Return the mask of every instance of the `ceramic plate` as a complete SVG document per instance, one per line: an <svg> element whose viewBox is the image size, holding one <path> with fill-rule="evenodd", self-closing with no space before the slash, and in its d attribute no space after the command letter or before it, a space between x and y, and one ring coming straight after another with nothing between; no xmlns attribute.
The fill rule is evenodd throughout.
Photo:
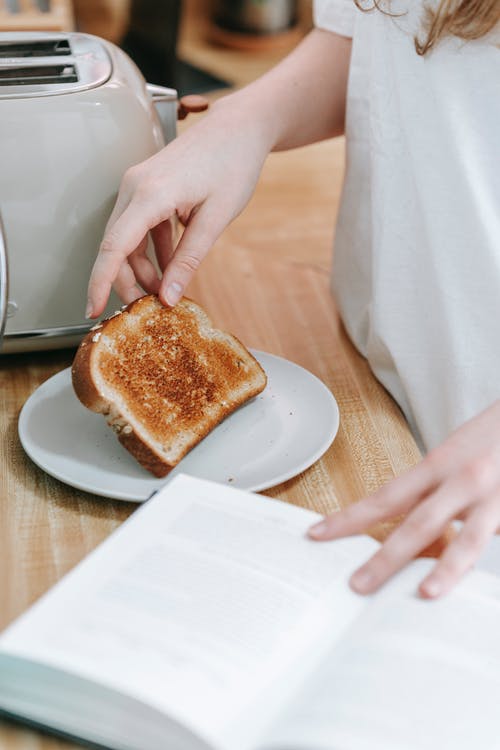
<svg viewBox="0 0 500 750"><path fill-rule="evenodd" d="M81 405L73 392L70 368L63 370L46 381L29 397L20 414L18 429L23 448L33 461L47 473L73 487L106 497L137 502L145 501L161 486L179 472L252 491L263 490L293 477L313 464L329 447L336 435L339 423L339 411L333 395L319 379L303 368L285 359L255 350L253 353L268 374L268 385L262 393L232 414L195 447L165 479L156 479L140 466L121 445L101 415L91 412Z"/></svg>

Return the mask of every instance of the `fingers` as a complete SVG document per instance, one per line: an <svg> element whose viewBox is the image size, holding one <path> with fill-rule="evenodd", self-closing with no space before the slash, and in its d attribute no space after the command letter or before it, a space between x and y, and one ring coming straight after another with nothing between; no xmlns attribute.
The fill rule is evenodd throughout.
<svg viewBox="0 0 500 750"><path fill-rule="evenodd" d="M182 296L186 287L207 253L225 227L228 222L220 215L211 212L210 205L208 201L196 212L190 218L173 256L167 267L161 282L159 293L160 300L167 305L174 306Z"/></svg>
<svg viewBox="0 0 500 750"><path fill-rule="evenodd" d="M448 592L452 587L474 564L478 559L488 542L497 530L500 520L500 495L496 495L477 506L468 516L459 534L448 546L431 572L421 583L419 589L420 594L426 598L435 598Z"/></svg>
<svg viewBox="0 0 500 750"><path fill-rule="evenodd" d="M432 494L428 499L420 503L391 535L373 557L353 574L350 580L351 587L359 593L366 594L371 593L377 589L395 573L416 556L442 533L458 508L463 502L462 498L458 499L452 495L447 503L445 498L441 499Z"/></svg>
<svg viewBox="0 0 500 750"><path fill-rule="evenodd" d="M156 294L159 288L160 282L156 268L146 254L147 240L145 239L136 251L129 256L128 262L134 274L136 279L145 291L149 293ZM118 288L115 282L115 287L118 292Z"/></svg>
<svg viewBox="0 0 500 750"><path fill-rule="evenodd" d="M343 510L327 517L321 522L311 527L308 532L310 537L319 541L324 541L360 533L379 522L384 521L409 511L424 495L432 490L437 480L434 475L434 470L429 462L424 461L416 467L388 483L372 495L349 506Z"/></svg>
<svg viewBox="0 0 500 750"><path fill-rule="evenodd" d="M404 513L408 516L389 537L373 557L353 574L350 581L352 588L359 593L371 593L439 537L454 518L462 517L466 519L462 532L447 548L433 571L421 584L420 593L429 598L445 593L471 566L478 557L487 541L498 529L500 522L500 494L497 490L500 480L496 453L484 454L468 462L450 476L440 477L440 463L431 455L417 467L398 479L394 480L373 495L326 519L309 530L309 534L313 539L324 540L358 533L378 522Z"/></svg>
<svg viewBox="0 0 500 750"><path fill-rule="evenodd" d="M137 260L140 255L139 250L144 244L151 229L171 217L176 210L167 205L163 205L159 213L154 201L148 202L135 195L123 212L109 228L104 237L91 273L88 290L88 304L87 313L89 317L97 317L103 312L113 284L117 279L116 290L123 301L127 303L127 297L122 295L121 290L124 286L123 278L119 283L118 278L121 267L130 255L137 251L136 256L132 263L146 283L146 288L155 283L150 270L142 260Z"/></svg>
<svg viewBox="0 0 500 750"><path fill-rule="evenodd" d="M89 317L96 317L103 312L113 284L121 299L127 303L141 295L137 282L149 293L158 293L162 302L172 306L178 302L197 268L229 220L210 212L209 206L203 205L199 211L193 213L175 250L170 215L150 228L160 268L165 270L163 280L159 281L155 267L144 253L148 238L132 231L129 217L134 208L132 201L103 241L89 281L89 304L87 312ZM124 228L130 226L130 244L124 245ZM131 252L128 248L133 242L137 243Z"/></svg>
<svg viewBox="0 0 500 750"><path fill-rule="evenodd" d="M142 290L137 285L134 273L128 263L124 263L120 268L115 282L115 286L117 293L122 301L126 304L129 304L143 295Z"/></svg>
<svg viewBox="0 0 500 750"><path fill-rule="evenodd" d="M160 268L162 272L166 269L174 253L174 229L172 220L168 220L163 222L162 222L151 230L151 234L157 260Z"/></svg>
<svg viewBox="0 0 500 750"><path fill-rule="evenodd" d="M437 538L451 521L467 508L473 513L475 507L481 508L487 502L497 483L496 474L489 461L473 462L445 481L433 492L417 505L404 521L389 537L373 558L352 575L351 585L359 593L372 593L391 576Z"/></svg>

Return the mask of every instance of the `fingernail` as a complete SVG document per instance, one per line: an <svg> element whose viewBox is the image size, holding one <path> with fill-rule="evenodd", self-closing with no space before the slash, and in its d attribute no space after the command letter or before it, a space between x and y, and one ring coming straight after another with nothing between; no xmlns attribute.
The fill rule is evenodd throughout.
<svg viewBox="0 0 500 750"><path fill-rule="evenodd" d="M360 569L353 574L350 579L350 583L351 587L359 593L364 593L368 591L371 587L375 580L374 576L370 571L366 570Z"/></svg>
<svg viewBox="0 0 500 750"><path fill-rule="evenodd" d="M326 534L328 527L327 522L322 521L310 527L307 532L309 537L316 538L320 538Z"/></svg>
<svg viewBox="0 0 500 750"><path fill-rule="evenodd" d="M429 598L433 598L438 597L442 590L441 584L437 580L431 579L423 582L420 588L423 595Z"/></svg>
<svg viewBox="0 0 500 750"><path fill-rule="evenodd" d="M87 303L86 307L85 314L86 319L90 319L92 316L93 308L92 304L90 300L88 300Z"/></svg>
<svg viewBox="0 0 500 750"><path fill-rule="evenodd" d="M173 282L167 289L165 296L166 301L170 306L174 306L180 299L182 295L182 287L178 282Z"/></svg>

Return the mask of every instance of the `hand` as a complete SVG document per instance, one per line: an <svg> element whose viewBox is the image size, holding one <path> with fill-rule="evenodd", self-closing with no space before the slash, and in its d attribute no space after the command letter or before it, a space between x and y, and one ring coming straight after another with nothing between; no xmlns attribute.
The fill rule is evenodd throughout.
<svg viewBox="0 0 500 750"><path fill-rule="evenodd" d="M244 207L252 194L268 150L265 139L250 118L235 108L214 105L213 112L151 158L129 169L124 177L89 281L87 317L98 317L104 310L112 285L124 303L129 303L144 294L139 285L148 293L157 293L164 304L175 305L205 255L226 226ZM162 275L161 280L146 252L149 235L152 239L156 256ZM173 237L172 221L176 215L185 229L176 247Z"/></svg>
<svg viewBox="0 0 500 750"><path fill-rule="evenodd" d="M376 523L403 514L408 515L372 558L354 573L350 580L351 587L358 593L366 594L374 591L391 576L438 538L453 519L464 521L460 531L447 546L431 571L420 584L419 593L426 598L434 598L446 593L476 561L489 540L500 526L500 400L455 431L442 445L433 450L414 468L390 482L372 495L310 527L309 536L316 540L328 540L359 533Z"/></svg>
<svg viewBox="0 0 500 750"><path fill-rule="evenodd" d="M138 285L148 292L157 293L164 304L174 305L182 295L187 284L209 249L224 229L242 210L251 196L269 150L289 149L339 134L344 129L346 92L351 48L351 40L329 32L314 28L285 59L255 82L215 103L210 113L153 157L126 172L89 281L87 317L98 317L104 310L112 285L124 302L129 303L143 294ZM158 278L156 270L146 254L148 236L152 238L162 277ZM173 239L171 222L176 215L186 229L176 246Z"/></svg>

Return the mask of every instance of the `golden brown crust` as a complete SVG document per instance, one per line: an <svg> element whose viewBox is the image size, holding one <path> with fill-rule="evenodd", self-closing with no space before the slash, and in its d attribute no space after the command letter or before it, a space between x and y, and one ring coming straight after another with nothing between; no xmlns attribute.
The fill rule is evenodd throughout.
<svg viewBox="0 0 500 750"><path fill-rule="evenodd" d="M164 308L153 295L146 295L93 328L81 343L72 366L72 377L75 394L88 409L104 414L123 445L145 468L156 476L165 476L187 452L233 411L263 390L266 384L266 376L261 366L237 338L215 328L202 309L186 297L174 308ZM99 389L96 379L104 384L106 396Z"/></svg>
<svg viewBox="0 0 500 750"><path fill-rule="evenodd" d="M93 333L91 330L81 342L75 356L71 370L73 387L77 396L84 406L94 411L100 411L94 406L101 400L99 394L94 384L91 373L92 341Z"/></svg>
<svg viewBox="0 0 500 750"><path fill-rule="evenodd" d="M120 442L135 458L144 468L158 478L163 478L171 471L173 467L164 461L152 450L144 442L133 430L130 434L124 434L123 431L117 436Z"/></svg>

